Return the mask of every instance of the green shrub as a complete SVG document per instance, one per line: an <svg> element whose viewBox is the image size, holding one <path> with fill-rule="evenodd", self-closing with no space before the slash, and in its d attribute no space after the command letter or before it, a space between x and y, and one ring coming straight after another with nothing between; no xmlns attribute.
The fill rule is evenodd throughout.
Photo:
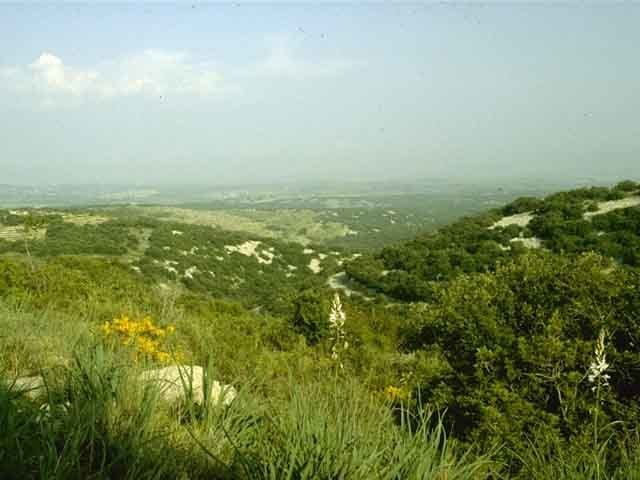
<svg viewBox="0 0 640 480"><path fill-rule="evenodd" d="M310 345L316 345L327 336L329 328L328 317L329 319L329 305L327 299L319 291L308 289L299 293L294 300L294 313L291 322L293 329L298 333L304 336L307 341Z"/></svg>

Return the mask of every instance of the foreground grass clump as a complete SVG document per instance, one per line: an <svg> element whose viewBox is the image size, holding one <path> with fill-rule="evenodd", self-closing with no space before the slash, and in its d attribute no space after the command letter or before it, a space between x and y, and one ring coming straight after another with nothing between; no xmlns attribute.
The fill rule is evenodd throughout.
<svg viewBox="0 0 640 480"><path fill-rule="evenodd" d="M330 384L299 384L291 379L286 397L275 403L253 396L247 388L228 409L210 402L198 407L187 403L171 406L160 401L157 389L151 384L142 385L136 382L139 369L122 365L114 352L99 347L75 352L72 364L48 378L46 393L40 400L30 401L18 392L7 377L0 385L0 478L7 479L125 478L130 479L163 478L314 479L318 478L449 479L485 478L490 466L486 459L473 459L467 454L459 455L454 445L446 438L441 423L428 428L429 421L413 431L407 423L397 426L389 409L375 400L356 382L342 379Z"/></svg>

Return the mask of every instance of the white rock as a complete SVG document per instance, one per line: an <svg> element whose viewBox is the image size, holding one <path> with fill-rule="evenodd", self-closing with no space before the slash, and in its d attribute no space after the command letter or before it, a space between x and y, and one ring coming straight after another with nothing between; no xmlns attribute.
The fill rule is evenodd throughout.
<svg viewBox="0 0 640 480"><path fill-rule="evenodd" d="M319 274L322 270L321 263L320 259L316 258L311 258L309 265L308 263L308 268L315 274Z"/></svg>
<svg viewBox="0 0 640 480"><path fill-rule="evenodd" d="M157 383L160 390L160 399L171 403L188 398L187 392L191 389L193 402L201 405L204 401L204 369L200 366L179 365L145 371L138 376L138 380L142 383L150 382ZM22 393L33 400L46 393L46 385L42 376L19 377L14 381L5 382L13 391ZM210 399L212 403L220 403L226 405L230 405L237 395L236 389L232 386L223 384L217 381L210 381Z"/></svg>
<svg viewBox="0 0 640 480"><path fill-rule="evenodd" d="M195 266L190 266L184 273L184 277L189 279L193 279L194 274L197 273L198 273L198 268Z"/></svg>
<svg viewBox="0 0 640 480"><path fill-rule="evenodd" d="M510 240L511 243L520 242L525 248L534 249L538 249L542 247L542 242L540 238L534 237L517 237Z"/></svg>
<svg viewBox="0 0 640 480"><path fill-rule="evenodd" d="M586 212L583 218L588 219L594 216L604 214L619 209L623 209L633 207L640 205L640 196L631 196L618 200L607 201L603 202L599 202L597 205L598 210L593 212Z"/></svg>
<svg viewBox="0 0 640 480"><path fill-rule="evenodd" d="M143 382L150 382L157 383L160 389L161 398L166 401L171 403L188 398L188 391L191 390L191 397L195 403L200 404L204 403L204 369L200 366L179 365L156 369L148 370L139 375L138 379ZM233 386L221 384L219 381L210 381L210 401L214 403L221 403L228 406L237 397L237 392Z"/></svg>
<svg viewBox="0 0 640 480"><path fill-rule="evenodd" d="M10 381L6 382L9 387L12 387L13 391L21 393L32 399L35 399L41 395L45 395L45 387L46 385L42 376L38 375L38 376L21 377L16 379L15 382Z"/></svg>
<svg viewBox="0 0 640 480"><path fill-rule="evenodd" d="M507 227L513 225L521 227L526 227L534 217L533 212L526 212L522 213L516 214L510 216L504 217L500 220L496 222L487 229L492 230L498 227Z"/></svg>
<svg viewBox="0 0 640 480"><path fill-rule="evenodd" d="M251 241L251 240L239 245L227 245L223 248L230 254L235 252L249 257L252 256L256 258L258 263L265 264L271 264L275 255L272 251L272 249L267 250L263 249L260 254L256 250L261 243L260 241ZM263 258L261 254L265 256L268 258Z"/></svg>

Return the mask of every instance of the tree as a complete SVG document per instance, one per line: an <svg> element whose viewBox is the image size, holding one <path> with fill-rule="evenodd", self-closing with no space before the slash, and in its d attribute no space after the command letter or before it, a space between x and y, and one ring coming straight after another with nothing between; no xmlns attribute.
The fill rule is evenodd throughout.
<svg viewBox="0 0 640 480"><path fill-rule="evenodd" d="M29 261L30 267L32 272L35 271L35 266L29 248L29 238L32 232L36 231L44 226L44 221L43 217L34 215L31 211L24 219L23 227L24 229L24 244L26 253Z"/></svg>
<svg viewBox="0 0 640 480"><path fill-rule="evenodd" d="M328 335L329 327L329 306L323 296L316 290L308 289L301 292L294 300L294 314L292 320L292 325L295 331L304 336L307 341L310 345L315 345Z"/></svg>

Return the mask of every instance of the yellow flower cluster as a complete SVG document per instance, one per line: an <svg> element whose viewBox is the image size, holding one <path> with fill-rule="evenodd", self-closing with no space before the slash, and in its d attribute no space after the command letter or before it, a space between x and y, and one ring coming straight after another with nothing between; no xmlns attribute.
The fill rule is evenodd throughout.
<svg viewBox="0 0 640 480"><path fill-rule="evenodd" d="M168 352L164 351L162 343L166 336L174 332L175 328L171 326L163 328L154 324L151 318L147 316L139 320L131 319L127 315L123 315L109 322L105 322L101 327L101 331L106 338L117 339L118 342L126 346L133 348L136 359L142 356L163 363L167 363L171 360L171 356ZM180 356L180 354L175 354L174 357Z"/></svg>
<svg viewBox="0 0 640 480"><path fill-rule="evenodd" d="M401 387L391 386L387 386L384 392L385 396L389 401L394 402L404 401L408 400L409 396L409 392L405 388Z"/></svg>

